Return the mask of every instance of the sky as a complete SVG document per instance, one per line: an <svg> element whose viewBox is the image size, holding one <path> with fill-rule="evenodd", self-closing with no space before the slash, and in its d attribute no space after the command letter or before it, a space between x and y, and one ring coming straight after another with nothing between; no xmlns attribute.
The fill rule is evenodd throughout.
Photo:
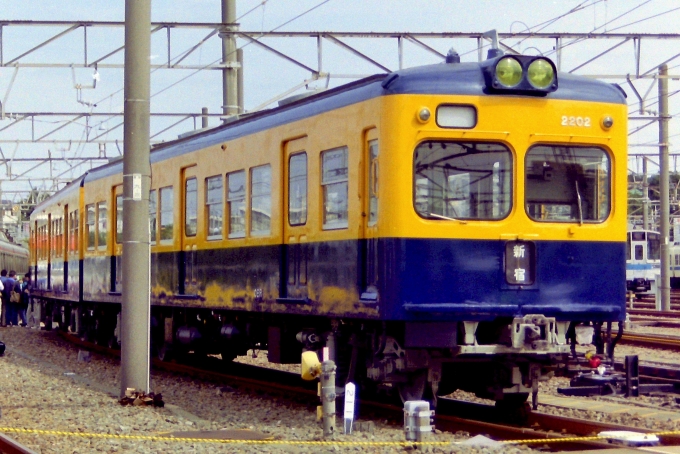
<svg viewBox="0 0 680 454"><path fill-rule="evenodd" d="M675 0L517 0L513 2L498 0L237 0L237 16L242 31L409 32L482 32L493 29L501 33L536 32L615 33L678 33L680 3ZM79 95L74 85L92 86L94 68L15 68L0 67L0 101L6 97L5 112L122 112L123 71L118 69L98 68L96 88L83 89ZM58 157L91 156L103 151L109 158L120 154L122 145L122 118L97 117L87 124L80 121L64 126L66 119L41 117L34 122L22 122L2 130L14 120L0 120L0 140L8 141L42 135L63 125L63 129L48 137L63 140L91 137L120 141L119 145L108 143L103 150L95 143L87 146L63 143L31 144L0 143L3 156L48 156ZM202 106L217 114L221 105L221 76L218 71L158 70L151 73L152 112L200 112ZM238 40L244 52L245 108L250 111L301 84L311 74L254 45ZM15 2L0 0L0 20L124 21L124 1L76 0ZM152 21L215 23L221 21L221 0L152 0ZM366 76L382 70L357 58L326 39L323 43L323 70L331 74L330 87L351 81L342 75ZM4 27L2 38L3 62L8 61L66 28L62 27ZM69 179L81 174L88 168L71 162L59 162L29 170L35 163L15 163L0 169L0 190L26 187L28 183L2 181L8 175L48 175ZM76 31L23 59L22 63L83 62L83 31ZM618 74L636 74L634 45L631 40L575 72L588 75ZM392 70L398 69L397 43L394 39L348 39L342 40ZM622 40L591 40L571 43L562 53L562 70L572 70ZM316 41L310 38L288 39L265 39L261 41L315 69L317 65ZM661 41L643 40L641 52L641 73L680 53L680 38ZM105 55L123 44L123 29L94 29L88 31L88 61ZM476 41L469 39L432 39L425 42L444 54L453 46L465 61L477 60ZM152 120L152 140L170 140L195 127L191 120L170 128L176 120L164 118ZM552 40L507 38L504 43L521 52L555 57ZM654 153L659 134L655 123L630 136L630 153ZM207 34L207 30L178 30L171 32L171 59L176 58ZM219 38L213 37L183 62L201 67L221 59ZM405 67L438 63L442 60L412 44L405 43L403 61ZM167 37L164 31L153 35L151 64L167 62ZM656 111L657 88L653 79L632 81L640 95L650 90L645 110ZM624 77L608 80L620 84L627 91L631 114L640 118L639 103ZM672 143L680 122L675 116L671 121L671 152L680 152L680 142ZM680 58L669 62L670 73L680 75ZM670 114L680 114L680 103L671 97ZM122 63L122 51L105 61ZM680 89L678 81L670 80L670 92ZM639 170L640 160L630 159L631 168ZM311 82L310 88L326 86L326 81ZM630 130L646 123L632 119ZM217 119L211 119L211 126L217 126ZM291 94L305 91L304 86Z"/></svg>

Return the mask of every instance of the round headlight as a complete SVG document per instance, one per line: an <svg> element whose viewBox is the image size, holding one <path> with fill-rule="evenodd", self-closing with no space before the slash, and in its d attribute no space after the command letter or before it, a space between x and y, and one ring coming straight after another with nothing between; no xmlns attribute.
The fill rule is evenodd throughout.
<svg viewBox="0 0 680 454"><path fill-rule="evenodd" d="M529 65L527 77L532 86L539 89L546 89L554 82L554 71L552 66L546 59L536 59Z"/></svg>
<svg viewBox="0 0 680 454"><path fill-rule="evenodd" d="M519 62L515 59L507 56L499 61L496 66L496 78L504 87L512 87L518 84L522 78L522 68Z"/></svg>
<svg viewBox="0 0 680 454"><path fill-rule="evenodd" d="M421 123L425 123L430 119L431 115L431 113L429 109L425 107L424 107L419 110L417 115L418 119Z"/></svg>

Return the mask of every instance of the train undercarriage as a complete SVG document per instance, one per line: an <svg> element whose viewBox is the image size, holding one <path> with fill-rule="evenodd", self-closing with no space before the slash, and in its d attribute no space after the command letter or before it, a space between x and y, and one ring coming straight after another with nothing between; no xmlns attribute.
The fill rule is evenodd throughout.
<svg viewBox="0 0 680 454"><path fill-rule="evenodd" d="M577 323L562 322L540 315L499 319L493 322L389 322L247 313L161 306L153 306L151 312L151 355L160 359L182 361L190 356L220 355L225 364L250 351L267 351L268 362L299 365L302 351L315 351L320 354L322 347L328 347L330 358L336 362L338 387L348 382L358 382L360 389L386 392L404 401L427 399L436 403L436 397L449 394L459 389L496 402L497 406L523 406L530 395L535 407L539 382L549 379L557 368L566 363L575 350ZM111 347L119 347L120 306L116 304L76 304L36 299L43 326L72 332L84 339ZM611 324L594 323L588 326L599 354L607 347L610 357L617 339L612 337Z"/></svg>

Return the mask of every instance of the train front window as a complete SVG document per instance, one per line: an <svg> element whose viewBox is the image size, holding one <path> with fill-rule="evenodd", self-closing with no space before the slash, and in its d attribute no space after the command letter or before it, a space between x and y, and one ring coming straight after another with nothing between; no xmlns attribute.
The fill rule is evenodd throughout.
<svg viewBox="0 0 680 454"><path fill-rule="evenodd" d="M647 237L647 250L648 260L660 260L660 235L657 233L648 232Z"/></svg>
<svg viewBox="0 0 680 454"><path fill-rule="evenodd" d="M530 218L538 221L553 222L602 222L609 216L611 205L611 193L610 189L611 171L610 159L603 149L591 147L548 146L542 145L531 148L526 155L526 210Z"/></svg>
<svg viewBox="0 0 680 454"><path fill-rule="evenodd" d="M501 219L507 216L511 207L512 156L510 151L505 145L494 143L427 141L421 144L416 148L414 156L414 203L417 213L424 218L445 220L450 219L480 219L488 220Z"/></svg>

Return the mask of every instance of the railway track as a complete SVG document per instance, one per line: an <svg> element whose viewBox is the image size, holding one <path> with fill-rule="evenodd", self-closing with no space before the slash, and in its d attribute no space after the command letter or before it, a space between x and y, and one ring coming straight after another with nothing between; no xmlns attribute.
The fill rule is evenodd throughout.
<svg viewBox="0 0 680 454"><path fill-rule="evenodd" d="M508 416L492 406L460 402L440 397L434 426L439 430L451 432L465 431L471 434L483 434L499 440L529 440L561 449L598 449L612 446L605 441L593 439L579 440L573 437L592 437L600 432L608 430L635 430L641 432L652 432L629 427L552 415L540 412L528 412L526 424L520 425L501 422ZM218 384L272 394L280 394L310 403L318 403L315 382L304 382L297 374L236 363L223 370L208 370L203 367L153 360L152 369L188 375ZM396 422L403 421L403 410L401 406L385 403L383 398L361 400L361 410L363 415L389 419ZM82 348L108 355L119 356L120 351L86 342L75 336L64 333L59 333L68 341ZM680 436L663 436L662 443L670 445L680 445ZM215 360L210 366L215 367L219 360Z"/></svg>
<svg viewBox="0 0 680 454"><path fill-rule="evenodd" d="M36 454L35 451L29 449L15 440L1 433L0 434L0 453L7 454Z"/></svg>

